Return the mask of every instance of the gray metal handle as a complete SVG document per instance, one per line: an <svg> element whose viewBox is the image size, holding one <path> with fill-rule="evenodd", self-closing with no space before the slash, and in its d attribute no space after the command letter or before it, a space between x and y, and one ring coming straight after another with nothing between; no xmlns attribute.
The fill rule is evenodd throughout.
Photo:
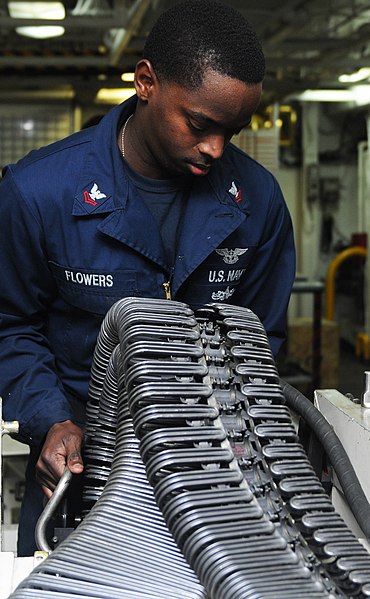
<svg viewBox="0 0 370 599"><path fill-rule="evenodd" d="M60 502L64 496L70 483L72 476L71 472L67 467L59 481L52 495L48 501L36 524L35 533L35 539L38 549L51 554L52 550L48 544L46 537L46 527L48 522L55 512Z"/></svg>

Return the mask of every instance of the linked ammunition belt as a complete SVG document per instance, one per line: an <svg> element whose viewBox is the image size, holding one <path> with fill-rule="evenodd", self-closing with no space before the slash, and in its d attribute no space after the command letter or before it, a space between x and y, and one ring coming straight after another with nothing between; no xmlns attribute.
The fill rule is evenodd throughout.
<svg viewBox="0 0 370 599"><path fill-rule="evenodd" d="M305 454L279 384L279 378L263 326L250 310L223 304L209 305L194 315L187 305L170 301L128 298L117 303L108 313L99 336L92 369L85 452L86 482L84 493L84 519L77 529L18 587L11 597L63 598L152 599L200 598L223 599L303 599L349 597L370 598L370 555L338 515Z"/></svg>

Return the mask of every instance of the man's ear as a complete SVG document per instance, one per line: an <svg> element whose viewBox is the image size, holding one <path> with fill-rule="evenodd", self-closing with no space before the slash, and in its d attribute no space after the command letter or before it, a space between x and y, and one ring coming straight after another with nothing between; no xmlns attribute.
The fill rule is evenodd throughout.
<svg viewBox="0 0 370 599"><path fill-rule="evenodd" d="M136 64L135 73L134 84L137 96L141 100L145 102L149 99L154 90L158 84L158 80L156 74L152 65L150 61L146 59L142 59Z"/></svg>

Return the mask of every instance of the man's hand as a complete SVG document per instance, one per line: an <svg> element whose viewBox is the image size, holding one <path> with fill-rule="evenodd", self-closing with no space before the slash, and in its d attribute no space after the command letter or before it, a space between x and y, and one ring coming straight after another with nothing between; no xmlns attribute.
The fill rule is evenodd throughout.
<svg viewBox="0 0 370 599"><path fill-rule="evenodd" d="M73 474L80 474L83 470L83 461L81 455L81 449L83 438L83 431L71 421L67 420L53 425L50 429L48 433L36 466L36 477L47 497L50 498L51 495L67 466Z"/></svg>

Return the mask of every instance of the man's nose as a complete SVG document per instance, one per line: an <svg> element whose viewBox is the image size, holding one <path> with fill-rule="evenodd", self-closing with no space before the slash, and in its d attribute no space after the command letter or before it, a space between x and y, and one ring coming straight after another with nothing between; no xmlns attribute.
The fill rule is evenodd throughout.
<svg viewBox="0 0 370 599"><path fill-rule="evenodd" d="M209 157L213 160L215 160L221 157L223 153L226 144L224 135L220 134L216 134L208 136L198 144L198 150L203 154Z"/></svg>

